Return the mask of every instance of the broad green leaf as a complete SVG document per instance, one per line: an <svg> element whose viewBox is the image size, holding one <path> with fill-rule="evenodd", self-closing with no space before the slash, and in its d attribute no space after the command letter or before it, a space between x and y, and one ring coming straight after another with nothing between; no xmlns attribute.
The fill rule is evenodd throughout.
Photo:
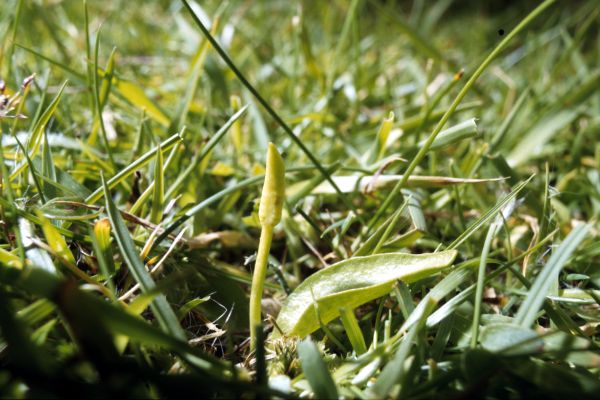
<svg viewBox="0 0 600 400"><path fill-rule="evenodd" d="M0 264L2 264L9 267L12 267L20 269L23 267L20 257L2 248L0 248Z"/></svg>
<svg viewBox="0 0 600 400"><path fill-rule="evenodd" d="M542 339L532 330L508 323L494 323L483 327L481 331L480 340L482 347L487 350L493 352L500 352L507 355L529 354L538 352L543 349L544 343Z"/></svg>
<svg viewBox="0 0 600 400"><path fill-rule="evenodd" d="M319 328L319 321L316 316L313 298L318 302L321 321L326 324L338 316L340 307L355 308L390 292L397 279L410 283L434 274L451 265L457 255L457 251L444 251L444 252L416 255L400 253L392 253L352 258L335 264L314 274L301 283L285 302L276 322L286 335L303 337Z"/></svg>
<svg viewBox="0 0 600 400"><path fill-rule="evenodd" d="M41 226L48 245L53 249L56 253L64 258L72 264L76 263L75 259L65 239L55 226L45 217L41 211L37 211L37 215L41 222Z"/></svg>
<svg viewBox="0 0 600 400"><path fill-rule="evenodd" d="M316 345L309 337L298 344L298 353L304 374L317 398L326 399L334 399L338 398L338 394L337 389L328 369Z"/></svg>

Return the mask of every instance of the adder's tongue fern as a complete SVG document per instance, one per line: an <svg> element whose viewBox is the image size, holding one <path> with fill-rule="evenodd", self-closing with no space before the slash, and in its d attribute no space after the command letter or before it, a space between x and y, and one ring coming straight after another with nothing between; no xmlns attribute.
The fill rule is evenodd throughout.
<svg viewBox="0 0 600 400"><path fill-rule="evenodd" d="M273 232L273 228L280 222L285 192L285 169L283 160L273 143L269 143L267 155L266 173L259 208L259 219L261 226L261 235L256 260L251 289L249 323L252 350L256 347L256 330L261 324L261 302L264 283L266 274L269 253Z"/></svg>

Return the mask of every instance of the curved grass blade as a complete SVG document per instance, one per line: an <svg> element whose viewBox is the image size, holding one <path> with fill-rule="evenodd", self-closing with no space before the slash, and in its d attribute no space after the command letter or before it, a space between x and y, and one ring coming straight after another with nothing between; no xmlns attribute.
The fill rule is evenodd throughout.
<svg viewBox="0 0 600 400"><path fill-rule="evenodd" d="M149 273L140 259L138 253L135 248L134 243L122 219L119 211L112 201L107 183L102 176L102 184L105 196L107 212L112 226L115 237L124 259L136 281L140 284L143 292L151 291L156 285ZM186 336L173 310L167 301L165 295L157 295L151 305L154 314L162 328L165 332L180 340L185 340Z"/></svg>
<svg viewBox="0 0 600 400"><path fill-rule="evenodd" d="M319 328L319 322L315 314L313 295L318 303L321 322L328 323L339 315L339 308L344 307L352 309L384 295L391 291L395 282L399 280L410 283L434 274L450 266L457 255L457 251L446 251L438 253L418 254L392 253L351 258L335 264L312 275L299 285L287 299L277 319L277 324L285 335L303 337Z"/></svg>

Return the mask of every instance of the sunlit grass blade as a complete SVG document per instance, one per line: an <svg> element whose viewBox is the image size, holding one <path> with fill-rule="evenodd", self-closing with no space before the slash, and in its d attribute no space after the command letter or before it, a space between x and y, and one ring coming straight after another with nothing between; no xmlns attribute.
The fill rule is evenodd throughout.
<svg viewBox="0 0 600 400"><path fill-rule="evenodd" d="M367 351L365 340L353 310L345 308L340 308L340 317L344 327L346 331L347 336L351 343L353 348L357 355L361 355Z"/></svg>
<svg viewBox="0 0 600 400"><path fill-rule="evenodd" d="M102 183L106 204L106 208L113 230L115 239L119 246L122 255L130 271L140 285L143 291L149 291L153 289L156 284L146 269L140 258L133 241L122 219L119 211L114 204L111 198L110 190L106 181L102 178ZM157 295L152 303L152 309L163 330L179 340L185 340L185 333L181 327L175 314L164 295Z"/></svg>
<svg viewBox="0 0 600 400"><path fill-rule="evenodd" d="M153 197L150 218L150 222L157 224L162 220L164 205L164 180L163 159L163 155L160 144L157 145L157 150L155 160Z"/></svg>

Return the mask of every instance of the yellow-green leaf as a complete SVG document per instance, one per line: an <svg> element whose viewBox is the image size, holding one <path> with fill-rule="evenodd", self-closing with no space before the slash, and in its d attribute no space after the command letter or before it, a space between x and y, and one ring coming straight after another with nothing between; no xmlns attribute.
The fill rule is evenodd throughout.
<svg viewBox="0 0 600 400"><path fill-rule="evenodd" d="M38 211L37 214L41 221L41 226L48 245L53 249L55 253L61 256L73 264L76 264L74 257L69 248L67 244L65 239L55 226L45 217L41 211Z"/></svg>
<svg viewBox="0 0 600 400"><path fill-rule="evenodd" d="M0 248L0 263L9 267L14 267L20 269L22 268L22 263L19 257L16 255L2 248Z"/></svg>
<svg viewBox="0 0 600 400"><path fill-rule="evenodd" d="M352 309L384 295L391 291L395 282L399 280L410 283L437 273L451 265L458 253L452 250L435 253L422 254L392 253L350 258L335 264L312 275L299 285L293 293L287 298L277 319L277 326L288 336L298 336L303 337L318 329L320 325L315 312L314 301L318 302L321 323L327 323L339 316L340 307Z"/></svg>
<svg viewBox="0 0 600 400"><path fill-rule="evenodd" d="M144 109L148 115L163 126L169 126L169 118L156 106L152 100L148 98L144 92L140 87L129 81L115 78L113 84L124 97L132 104L140 109Z"/></svg>

